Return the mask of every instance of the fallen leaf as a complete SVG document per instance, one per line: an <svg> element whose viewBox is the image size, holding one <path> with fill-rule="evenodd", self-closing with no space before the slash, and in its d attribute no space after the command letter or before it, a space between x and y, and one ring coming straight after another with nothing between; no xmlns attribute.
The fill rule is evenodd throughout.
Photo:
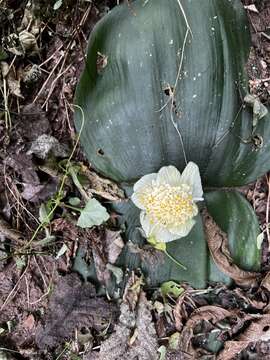
<svg viewBox="0 0 270 360"><path fill-rule="evenodd" d="M106 245L107 259L109 263L114 264L122 251L124 244L123 240L120 234L122 232L120 231L114 231L107 229L105 229L105 241Z"/></svg>
<svg viewBox="0 0 270 360"><path fill-rule="evenodd" d="M83 165L82 164L81 170L83 175L88 179L90 183L88 188L86 188L86 192L87 191L91 194L95 194L105 199L113 201L121 200L125 199L125 195L123 190L119 188L119 186L111 180L103 178L98 175L94 172L89 170L89 168Z"/></svg>
<svg viewBox="0 0 270 360"><path fill-rule="evenodd" d="M232 278L238 285L243 286L255 286L260 278L262 274L255 272L245 271L238 267L233 261L231 257L228 245L228 239L226 234L220 229L206 209L204 209L202 213L204 225L204 228L208 244L209 249L213 259L218 268L224 273Z"/></svg>
<svg viewBox="0 0 270 360"><path fill-rule="evenodd" d="M37 168L30 157L25 154L21 153L22 154L13 154L9 156L5 159L5 164L15 170L22 179L21 183L23 186L23 190L20 195L26 200L33 202L37 202L41 200L46 200L52 196L53 196L57 189L58 184L58 180L56 177L52 177L44 183L41 183L39 177L37 173L38 169Z"/></svg>
<svg viewBox="0 0 270 360"><path fill-rule="evenodd" d="M23 108L18 126L18 130L25 139L29 141L34 141L40 136L46 133L50 132L50 124L46 114L38 104L28 104Z"/></svg>
<svg viewBox="0 0 270 360"><path fill-rule="evenodd" d="M117 325L115 326L113 334L101 344L99 355L96 355L95 359L102 360L130 360L134 359L147 360L157 360L159 357L158 350L159 346L155 329L152 319L150 302L146 298L145 294L141 289L141 280L135 276L131 276L128 282L120 309L121 313Z"/></svg>
<svg viewBox="0 0 270 360"><path fill-rule="evenodd" d="M88 236L91 241L91 248L97 277L100 283L104 285L108 288L110 287L111 279L113 274L116 278L117 283L119 282L120 278L123 274L121 269L111 265L115 263L123 248L124 244L119 231L113 231L106 229L103 228L99 229L94 229L90 232Z"/></svg>
<svg viewBox="0 0 270 360"><path fill-rule="evenodd" d="M231 360L240 355L241 352L248 347L251 343L255 343L259 341L270 341L270 314L266 314L257 320L254 320L246 330L235 340L231 341L227 341L223 350L218 354L217 360Z"/></svg>
<svg viewBox="0 0 270 360"><path fill-rule="evenodd" d="M52 136L44 134L40 136L32 143L32 144L30 148L27 153L27 155L34 154L40 159L44 159L51 153L56 157L64 158L68 156L68 150L66 146L61 144L60 144L58 140Z"/></svg>
<svg viewBox="0 0 270 360"><path fill-rule="evenodd" d="M1 67L2 77L3 77L3 81L6 81L11 94L15 95L15 96L20 98L24 98L22 95L20 85L20 80L16 79L14 73L7 62L1 61L0 63Z"/></svg>
<svg viewBox="0 0 270 360"><path fill-rule="evenodd" d="M77 274L71 274L63 277L56 287L52 295L50 300L48 312L45 319L45 326L37 329L36 342L40 349L44 349L47 347L52 347L63 342L67 338L72 337L76 327L79 331L82 327L92 328L98 331L104 330L113 319L116 314L116 307L112 304L110 304L100 297L96 297L95 287L88 282L82 283Z"/></svg>
<svg viewBox="0 0 270 360"><path fill-rule="evenodd" d="M26 53L27 53L31 55L38 53L39 50L35 36L35 35L30 32L26 30L24 30L19 33L19 40L25 54Z"/></svg>

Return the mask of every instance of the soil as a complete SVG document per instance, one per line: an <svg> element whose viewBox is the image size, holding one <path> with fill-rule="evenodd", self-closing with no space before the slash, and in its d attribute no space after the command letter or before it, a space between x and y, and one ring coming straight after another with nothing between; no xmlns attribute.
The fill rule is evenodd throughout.
<svg viewBox="0 0 270 360"><path fill-rule="evenodd" d="M95 24L113 7L117 5L117 0L91 1L35 1L32 7L27 1L1 0L0 5L0 30L2 42L0 46L1 77L0 114L0 344L0 359L94 359L111 344L109 334L116 329L116 336L124 332L130 334L130 358L153 359L147 352L141 353L139 349L151 343L151 351L168 343L166 339L186 324L177 350L171 349L167 354L167 359L269 359L270 341L266 315L269 311L270 276L266 276L259 290L244 291L237 287L216 286L207 290L208 298L186 286L185 295L180 300L173 299L168 314L159 310L164 308L163 300L151 294L154 305L151 318L149 306L138 279L134 276L132 285L128 285L121 307L110 299L91 283L82 284L81 277L72 271L79 240L83 246L83 257L89 263L92 251L95 263L102 269L100 275L106 283L106 268L104 264L104 245L120 244L117 230L111 234L104 228L92 231L78 229L74 224L74 213L63 206L58 206L49 225L33 238L42 214L42 204L54 197L65 175L63 171L67 155L74 148L73 162L87 166L92 187L105 196L122 196L118 189L98 177L92 170L76 143L77 139L73 121L73 101L75 88L84 65L87 40ZM270 102L270 0L243 0L249 20L253 44L248 64L250 92L259 98L267 106ZM268 227L269 196L270 178L266 175L245 190L246 197L252 205L259 219L262 232ZM220 321L231 329L219 329L221 339L230 343L217 358L207 346L207 337ZM63 189L63 199L80 197L81 193L68 178ZM270 239L264 231L262 266L265 274L270 268L268 245ZM137 323L139 335L133 334L123 321L126 315ZM26 35L24 48L20 45L18 33L23 31L35 34L34 39ZM117 256L119 249L114 246L112 252L105 256ZM114 352L123 347L120 335ZM151 328L151 335L145 332L143 321ZM128 304L136 304L128 313L124 305ZM248 326L256 318L257 327ZM134 290L134 284L140 289L138 293ZM89 238L93 244L93 250L89 246ZM206 318L210 321L206 324L201 321ZM202 329L198 330L199 322Z"/></svg>

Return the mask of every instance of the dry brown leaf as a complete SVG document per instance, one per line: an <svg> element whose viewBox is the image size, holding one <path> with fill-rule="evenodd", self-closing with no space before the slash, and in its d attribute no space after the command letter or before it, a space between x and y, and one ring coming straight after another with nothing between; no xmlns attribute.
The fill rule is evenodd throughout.
<svg viewBox="0 0 270 360"><path fill-rule="evenodd" d="M0 61L2 75L3 79L7 81L7 84L11 94L15 95L15 96L20 98L24 98L21 92L20 81L20 79L16 79L14 73L7 62L2 61L1 63Z"/></svg>
<svg viewBox="0 0 270 360"><path fill-rule="evenodd" d="M193 332L196 325L203 321L210 321L214 324L228 317L232 316L232 313L229 311L220 307L214 306L204 306L193 311L189 319L183 329L181 333L180 343L180 347L181 351L191 354L195 355L196 353L192 345L191 340L194 334Z"/></svg>
<svg viewBox="0 0 270 360"><path fill-rule="evenodd" d="M114 201L121 200L125 199L125 195L123 190L119 188L117 184L110 180L101 177L94 172L89 170L86 166L82 165L82 172L89 180L90 184L89 189L85 189L91 193L89 194L95 194L100 196L107 200Z"/></svg>
<svg viewBox="0 0 270 360"><path fill-rule="evenodd" d="M260 278L262 274L256 272L252 272L243 270L236 265L231 257L228 245L228 239L226 234L220 229L206 209L204 209L202 213L204 225L204 228L208 244L209 249L213 259L218 268L224 273L230 277L240 286L255 286Z"/></svg>
<svg viewBox="0 0 270 360"><path fill-rule="evenodd" d="M77 274L71 274L63 277L56 287L50 300L49 308L45 320L45 326L38 329L36 336L36 342L41 349L48 347L52 347L64 341L64 339L72 337L76 328L80 330L83 327L96 329L98 331L104 330L116 315L116 307L111 303L109 303L102 298L96 296L96 292L94 286L88 282L82 283Z"/></svg>
<svg viewBox="0 0 270 360"><path fill-rule="evenodd" d="M234 320L230 330L226 329L226 332L229 332L231 336L236 333L244 326L245 322L253 318L252 315L245 314L237 310L227 310L219 306L207 305L194 310L184 327L181 333L179 349L181 352L186 353L196 358L197 354L197 350L193 347L192 343L192 339L194 336L194 330L198 325L204 321L214 325L227 318L228 319L230 318Z"/></svg>
<svg viewBox="0 0 270 360"><path fill-rule="evenodd" d="M263 279L261 283L261 287L263 287L265 289L270 293L270 270Z"/></svg>
<svg viewBox="0 0 270 360"><path fill-rule="evenodd" d="M189 306L192 307L194 308L192 309L196 309L196 306L193 301L190 295L189 289L186 290L181 294L177 300L177 302L173 312L175 321L175 326L177 330L181 332L183 328L183 320L188 318L188 314L185 306L183 306L185 302L188 302Z"/></svg>
<svg viewBox="0 0 270 360"><path fill-rule="evenodd" d="M112 231L107 229L101 228L99 229L94 229L89 232L89 236L91 239L91 246L97 277L100 282L106 286L109 286L111 281L112 271L109 269L113 269L106 264L114 264L121 252L124 245L123 241L120 235L120 231Z"/></svg>
<svg viewBox="0 0 270 360"><path fill-rule="evenodd" d="M129 280L127 285L121 306L121 312L118 324L115 326L114 333L105 341L101 345L99 354L91 354L90 359L103 360L133 360L137 359L144 360L156 360L159 358L157 337L151 314L151 304L147 300L145 294L141 289L142 284L141 279L133 275Z"/></svg>
<svg viewBox="0 0 270 360"><path fill-rule="evenodd" d="M270 341L270 314L265 314L258 320L253 321L246 331L240 335L238 339L233 341L227 341L225 344L224 350L221 351L216 360L232 360L251 344L260 341Z"/></svg>

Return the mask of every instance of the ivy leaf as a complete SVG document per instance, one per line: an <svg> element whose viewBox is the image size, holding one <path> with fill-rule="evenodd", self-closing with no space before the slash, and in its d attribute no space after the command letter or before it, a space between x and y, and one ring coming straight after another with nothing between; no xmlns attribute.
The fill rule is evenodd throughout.
<svg viewBox="0 0 270 360"><path fill-rule="evenodd" d="M78 220L77 225L82 228L89 228L95 225L100 225L104 222L108 220L110 216L109 215L105 207L104 207L95 199L90 199L87 203L85 207L81 212L81 214Z"/></svg>

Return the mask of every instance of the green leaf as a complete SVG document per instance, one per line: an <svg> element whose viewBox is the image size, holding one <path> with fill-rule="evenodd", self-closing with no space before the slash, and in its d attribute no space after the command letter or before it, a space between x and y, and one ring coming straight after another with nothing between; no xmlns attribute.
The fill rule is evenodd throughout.
<svg viewBox="0 0 270 360"><path fill-rule="evenodd" d="M52 219L52 213L50 216L50 205L51 204L47 203L48 204L42 203L39 209L39 220L42 224L47 225L49 224L51 219Z"/></svg>
<svg viewBox="0 0 270 360"><path fill-rule="evenodd" d="M68 200L69 204L73 206L77 206L80 205L81 201L78 197L70 197Z"/></svg>
<svg viewBox="0 0 270 360"><path fill-rule="evenodd" d="M245 71L245 65L250 47L250 37L246 16L240 0L229 1L199 0L181 1L185 13L182 13L177 0L136 0L130 7L127 3L116 7L98 23L89 40L87 63L76 92L76 103L82 107L85 115L85 122L81 137L81 141L88 158L95 168L106 176L120 182L131 182L146 174L155 172L165 165L175 165L181 172L185 165L182 149L178 133L173 125L174 121L182 135L188 161L194 161L199 167L205 185L218 186L232 186L249 183L270 169L270 114L265 115L258 123L253 134L253 108L242 107L244 95L249 91ZM173 104L170 95L175 86L182 55L183 62ZM255 133L263 138L263 146L257 149L251 138ZM185 17L190 25L193 34L187 36L186 47L184 43L187 28ZM78 130L82 124L81 115L78 110L75 121ZM100 70L102 59L106 59L106 65Z"/></svg>
<svg viewBox="0 0 270 360"><path fill-rule="evenodd" d="M234 191L215 191L204 194L208 210L215 221L224 232L228 235L229 247L233 260L239 267L245 270L257 271L260 269L261 257L261 251L257 245L257 238L260 232L258 220L253 209L246 199L240 194ZM210 261L209 266L209 279L213 281L230 282L230 279L219 271L213 261Z"/></svg>
<svg viewBox="0 0 270 360"><path fill-rule="evenodd" d="M184 291L184 287L183 289L180 285L173 281L169 281L164 283L161 285L161 292L164 297L165 297L168 295L170 295L176 298L178 298Z"/></svg>
<svg viewBox="0 0 270 360"><path fill-rule="evenodd" d="M82 228L89 228L96 225L100 225L104 222L108 220L110 216L109 215L105 207L104 207L95 199L90 199L87 203L85 207L81 212L81 214L78 220L77 225Z"/></svg>
<svg viewBox="0 0 270 360"><path fill-rule="evenodd" d="M154 287L158 286L168 281L174 281L178 283L185 281L198 288L205 288L207 279L208 256L207 245L204 236L202 222L199 215L196 219L196 224L188 236L166 244L168 253L177 261L186 266L187 270L185 270L166 256L163 251L157 251L145 241L141 234L139 216L139 209L136 208L131 201L115 204L113 209L122 215L120 218L121 225L125 227L126 231L125 236L128 241L126 246L117 261L117 265L131 269L141 268L145 276L147 285Z"/></svg>
<svg viewBox="0 0 270 360"><path fill-rule="evenodd" d="M174 281L179 284L184 280L196 288L204 288L209 281L231 283L231 279L216 267L209 253L200 216L196 217L196 224L188 236L172 242L167 243L167 251L178 261L187 267L187 272L178 266L167 257L162 252L158 252L147 244L140 231L139 211L131 201L115 204L114 203L113 210L121 214L120 219L120 223L125 230L125 236L128 242L118 261L118 265L132 269L140 267L145 275L148 286L159 286L163 283L170 281ZM257 246L257 237L260 232L257 217L248 201L240 194L235 191L226 192L224 191L213 191L205 194L206 204L209 212L221 229L228 234L229 244L232 258L235 263L245 270L249 270L256 271L260 269L260 261L261 251ZM125 191L129 194L132 190L127 187Z"/></svg>

